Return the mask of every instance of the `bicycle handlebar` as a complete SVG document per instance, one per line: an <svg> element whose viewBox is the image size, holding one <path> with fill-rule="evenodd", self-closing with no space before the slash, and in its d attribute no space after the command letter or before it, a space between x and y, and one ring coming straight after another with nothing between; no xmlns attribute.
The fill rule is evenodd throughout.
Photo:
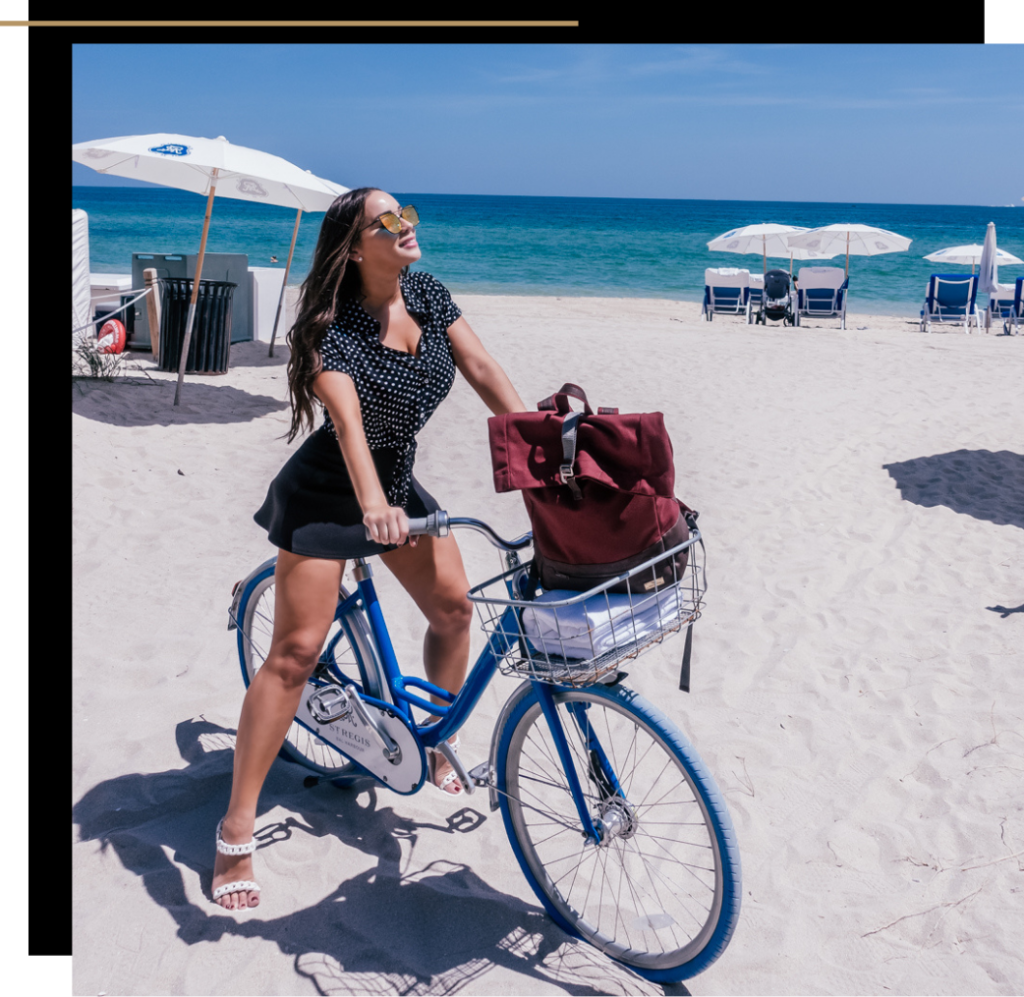
<svg viewBox="0 0 1024 997"><path fill-rule="evenodd" d="M446 511L440 510L423 517L409 519L409 536L428 535L441 538L448 535L451 527L472 529L484 535L493 546L507 551L520 550L532 543L532 532L528 532L513 540L509 541L502 538L487 524L476 519L461 517L451 518ZM372 540L368 528L366 534L368 540Z"/></svg>

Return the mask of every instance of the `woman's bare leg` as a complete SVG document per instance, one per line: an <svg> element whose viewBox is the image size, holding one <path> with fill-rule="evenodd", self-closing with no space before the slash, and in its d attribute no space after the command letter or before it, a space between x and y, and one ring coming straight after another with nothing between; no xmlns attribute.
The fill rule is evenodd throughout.
<svg viewBox="0 0 1024 997"><path fill-rule="evenodd" d="M305 683L317 663L333 619L344 562L298 556L282 550L278 555L275 576L275 620L271 646L266 659L251 682L244 699L236 737L231 796L221 835L229 845L250 841L253 835L259 792L296 713ZM212 888L234 880L253 880L251 855L233 856L217 853ZM230 909L258 905L258 892L239 892L222 897L217 902Z"/></svg>
<svg viewBox="0 0 1024 997"><path fill-rule="evenodd" d="M453 536L440 539L427 536L418 537L416 547L407 544L380 557L409 593L429 622L424 641L424 662L427 680L455 694L461 689L467 672L470 644L470 629L473 613L472 606L466 596L469 586L460 552ZM446 761L437 770L438 781L451 770ZM441 698L431 696L433 702L442 703ZM451 792L456 795L460 790L454 787Z"/></svg>

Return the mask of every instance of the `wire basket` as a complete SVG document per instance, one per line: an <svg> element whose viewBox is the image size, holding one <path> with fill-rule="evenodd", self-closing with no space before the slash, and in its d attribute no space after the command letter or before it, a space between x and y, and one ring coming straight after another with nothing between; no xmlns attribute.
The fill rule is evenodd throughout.
<svg viewBox="0 0 1024 997"><path fill-rule="evenodd" d="M620 664L661 643L668 635L681 632L700 616L706 585L704 550L699 531L693 530L689 540L586 592L541 589L531 571L532 561L514 567L470 590L468 597L477 607L483 629L498 660L500 672L556 684L577 687L594 684L616 673ZM687 550L686 566L679 569L676 556Z"/></svg>

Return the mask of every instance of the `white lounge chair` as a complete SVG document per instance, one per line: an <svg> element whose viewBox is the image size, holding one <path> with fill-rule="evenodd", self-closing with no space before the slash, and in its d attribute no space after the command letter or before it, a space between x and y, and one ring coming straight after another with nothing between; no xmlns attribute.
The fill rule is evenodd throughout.
<svg viewBox="0 0 1024 997"><path fill-rule="evenodd" d="M989 317L987 321L988 326L996 325L998 321L1003 321L1012 318L1014 300L1015 284L997 284L998 291L989 293L988 310Z"/></svg>
<svg viewBox="0 0 1024 997"><path fill-rule="evenodd" d="M751 315L760 308L763 301L765 280L763 274L751 273L749 279L750 285L749 298Z"/></svg>
<svg viewBox="0 0 1024 997"><path fill-rule="evenodd" d="M846 303L848 288L848 280L843 270L832 267L800 267L797 276L797 295L796 324L800 325L800 315L819 318L839 317L840 321L840 328L845 330Z"/></svg>
<svg viewBox="0 0 1024 997"><path fill-rule="evenodd" d="M926 287L926 299L921 311L921 332L930 332L930 324L953 323L962 325L965 333L969 333L972 320L980 332L980 321L976 306L978 275L950 274L932 274Z"/></svg>
<svg viewBox="0 0 1024 997"><path fill-rule="evenodd" d="M728 268L710 268L705 270L705 285L702 309L702 320L711 321L714 314L744 315L750 323L749 280L750 275L748 269Z"/></svg>

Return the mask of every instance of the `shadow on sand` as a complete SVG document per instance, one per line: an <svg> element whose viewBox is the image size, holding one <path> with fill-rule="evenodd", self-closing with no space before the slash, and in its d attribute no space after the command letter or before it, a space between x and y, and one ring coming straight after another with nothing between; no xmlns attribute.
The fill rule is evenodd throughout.
<svg viewBox="0 0 1024 997"><path fill-rule="evenodd" d="M287 399L253 394L224 383L216 383L212 376L208 382L196 380L200 375L188 375L183 383L179 406L173 406L176 383L172 378L147 380L144 374L128 370L131 382L125 383L87 380L75 382L72 392L72 409L76 414L92 420L119 426L165 426L191 424L227 424L253 421L272 412L287 410L289 406ZM282 393L287 393L286 381L282 371Z"/></svg>
<svg viewBox="0 0 1024 997"><path fill-rule="evenodd" d="M945 506L957 512L1000 525L1011 525L1024 528L1024 455L1008 451L960 450L884 465L899 489L904 500L926 507Z"/></svg>
<svg viewBox="0 0 1024 997"><path fill-rule="evenodd" d="M539 907L493 889L465 864L443 860L419 866L411 859L421 835L473 833L488 817L467 806L437 824L412 822L379 803L376 790L341 791L326 783L310 790L301 787L305 770L275 761L262 794L264 810L280 804L302 817L256 827L261 850L298 834L329 836L376 858L377 867L341 881L331 894L314 905L286 917L261 919L259 911L239 917L219 913L211 902L200 908L188 900L180 866L193 870L208 897L212 875L212 830L226 807L230 789L233 732L199 718L178 724L175 735L187 767L149 774L136 773L103 782L88 791L73 809L81 840L98 840L104 850L111 848L125 868L140 876L151 899L175 920L178 937L190 946L231 935L269 940L294 959L295 974L309 978L322 994L452 994L481 985L481 977L502 966L538 983L538 991L549 992L552 986L573 995L628 994L689 994L684 985L658 985L639 978L592 947L564 934Z"/></svg>

